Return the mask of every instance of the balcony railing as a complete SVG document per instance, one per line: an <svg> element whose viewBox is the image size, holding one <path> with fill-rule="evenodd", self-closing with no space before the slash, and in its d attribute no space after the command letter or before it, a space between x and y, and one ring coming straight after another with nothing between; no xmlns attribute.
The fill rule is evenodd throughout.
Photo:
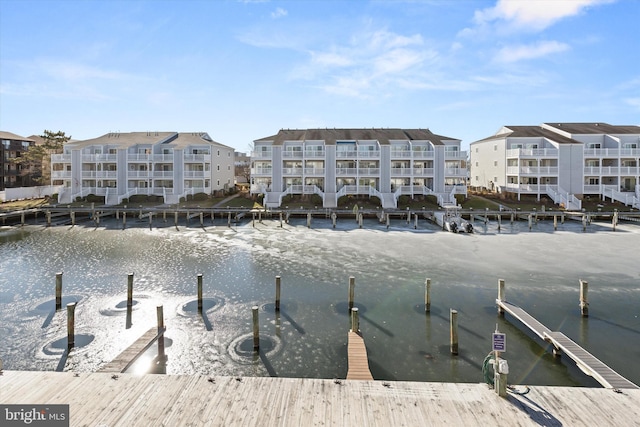
<svg viewBox="0 0 640 427"><path fill-rule="evenodd" d="M184 157L184 161L187 162L196 162L200 163L211 162L211 155L203 154L185 154Z"/></svg>
<svg viewBox="0 0 640 427"><path fill-rule="evenodd" d="M584 149L584 157L612 158L627 157L640 157L640 148L600 148L598 149Z"/></svg>
<svg viewBox="0 0 640 427"><path fill-rule="evenodd" d="M444 171L444 175L448 177L455 177L466 176L467 174L467 169L463 168L446 168Z"/></svg>
<svg viewBox="0 0 640 427"><path fill-rule="evenodd" d="M433 158L434 156L434 151L432 150L413 150L413 158L416 159L426 159Z"/></svg>
<svg viewBox="0 0 640 427"><path fill-rule="evenodd" d="M127 177L130 178L148 178L151 176L151 172L147 170L131 170L127 171Z"/></svg>
<svg viewBox="0 0 640 427"><path fill-rule="evenodd" d="M117 155L115 154L83 154L81 158L82 158L82 162L116 162L117 160Z"/></svg>
<svg viewBox="0 0 640 427"><path fill-rule="evenodd" d="M445 158L448 159L466 159L467 157L467 152L465 151L445 151Z"/></svg>
<svg viewBox="0 0 640 427"><path fill-rule="evenodd" d="M409 167L392 167L390 171L391 176L411 176L412 174L413 169Z"/></svg>
<svg viewBox="0 0 640 427"><path fill-rule="evenodd" d="M51 158L52 163L60 162L61 163L68 162L66 163L71 162L72 155L70 154L53 154L52 153Z"/></svg>
<svg viewBox="0 0 640 427"><path fill-rule="evenodd" d="M325 169L323 168L304 168L304 171L305 175L315 175L324 176L325 172Z"/></svg>
<svg viewBox="0 0 640 427"><path fill-rule="evenodd" d="M620 171L620 167L614 166L616 167L585 167L584 170L584 174L587 175L618 175Z"/></svg>
<svg viewBox="0 0 640 427"><path fill-rule="evenodd" d="M414 168L413 171L414 176L433 176L434 174L434 168Z"/></svg>
<svg viewBox="0 0 640 427"><path fill-rule="evenodd" d="M251 174L254 175L266 175L270 176L272 173L272 168L251 168Z"/></svg>
<svg viewBox="0 0 640 427"><path fill-rule="evenodd" d="M82 178L87 178L116 179L117 177L117 171L89 171L83 170L81 174Z"/></svg>
<svg viewBox="0 0 640 427"><path fill-rule="evenodd" d="M507 169L507 175L543 175L547 176L551 175L553 176L557 176L559 170L558 167L552 166L531 167L527 166L523 166L519 167L515 166L508 166Z"/></svg>
<svg viewBox="0 0 640 427"><path fill-rule="evenodd" d="M358 168L358 175L363 176L378 176L380 173L380 168Z"/></svg>
<svg viewBox="0 0 640 427"><path fill-rule="evenodd" d="M506 151L506 156L510 158L534 158L543 157L558 158L558 150L551 148L546 148L544 149L511 149Z"/></svg>
<svg viewBox="0 0 640 427"><path fill-rule="evenodd" d="M336 175L339 176L356 176L357 174L357 169L355 168L336 168Z"/></svg>
<svg viewBox="0 0 640 427"><path fill-rule="evenodd" d="M52 171L51 174L52 178L57 179L69 179L73 176L72 175L71 171Z"/></svg>
<svg viewBox="0 0 640 427"><path fill-rule="evenodd" d="M153 162L158 163L173 163L174 159L174 155L172 154L155 154L151 156Z"/></svg>
<svg viewBox="0 0 640 427"><path fill-rule="evenodd" d="M300 150L285 150L282 152L283 158L302 158L303 156L303 152Z"/></svg>
<svg viewBox="0 0 640 427"><path fill-rule="evenodd" d="M128 154L127 157L127 161L132 162L148 162L152 161L152 155L150 154L146 154L139 153L135 154Z"/></svg>
<svg viewBox="0 0 640 427"><path fill-rule="evenodd" d="M302 175L302 168L283 168L282 171L283 171L283 175Z"/></svg>
<svg viewBox="0 0 640 427"><path fill-rule="evenodd" d="M413 152L410 150L391 150L391 158L411 158Z"/></svg>
<svg viewBox="0 0 640 427"><path fill-rule="evenodd" d="M253 151L251 154L251 158L256 158L271 159L272 157L272 151L270 150L266 150L268 151Z"/></svg>

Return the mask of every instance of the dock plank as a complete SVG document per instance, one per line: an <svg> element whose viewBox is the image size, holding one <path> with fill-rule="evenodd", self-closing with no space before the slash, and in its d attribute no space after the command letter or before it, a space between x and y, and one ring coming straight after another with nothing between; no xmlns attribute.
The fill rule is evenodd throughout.
<svg viewBox="0 0 640 427"><path fill-rule="evenodd" d="M111 361L102 367L99 371L100 372L121 373L127 370L137 359L141 355L155 342L164 334L165 329L157 330L159 329L155 327L150 329Z"/></svg>
<svg viewBox="0 0 640 427"><path fill-rule="evenodd" d="M193 375L119 374L115 380L110 373L42 372L32 371L5 371L0 377L0 401L4 404L70 404L71 426L119 425L136 426L162 425L252 427L315 425L333 426L352 425L364 426L417 425L513 426L568 425L637 425L640 418L640 389L626 389L619 393L602 388L531 386L526 395L511 393L503 399L484 384L466 384L377 381L340 381L317 379L254 377L216 377ZM27 384L39 391L27 397L21 393Z"/></svg>

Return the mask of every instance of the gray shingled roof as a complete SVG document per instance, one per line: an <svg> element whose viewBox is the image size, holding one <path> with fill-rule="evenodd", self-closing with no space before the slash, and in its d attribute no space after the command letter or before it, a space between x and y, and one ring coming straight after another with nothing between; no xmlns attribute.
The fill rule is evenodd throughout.
<svg viewBox="0 0 640 427"><path fill-rule="evenodd" d="M13 133L4 131L0 131L0 139L3 140L11 140L20 141L35 142L34 140L29 138L23 137Z"/></svg>
<svg viewBox="0 0 640 427"><path fill-rule="evenodd" d="M580 144L580 142L566 137L547 129L537 126L514 126L508 125L503 128L508 128L512 132L503 133L499 133L483 139L473 142L482 142L507 138L513 138L540 137L549 139L562 144Z"/></svg>
<svg viewBox="0 0 640 427"><path fill-rule="evenodd" d="M640 126L630 125L613 125L601 122L599 123L545 123L545 125L556 128L556 129L573 134L640 134Z"/></svg>
<svg viewBox="0 0 640 427"><path fill-rule="evenodd" d="M160 143L169 143L173 146L182 147L199 144L208 144L227 148L231 148L212 140L207 133L201 132L186 133L168 132L131 132L123 133L116 132L103 135L99 137L87 140L71 142L66 145L75 148L81 148L94 145L109 145L117 147L129 147L137 145L154 145Z"/></svg>
<svg viewBox="0 0 640 427"><path fill-rule="evenodd" d="M458 139L434 134L429 129L401 129L397 128L383 129L367 129L363 128L347 129L325 129L282 129L275 135L255 140L254 142L272 141L274 145L281 145L286 141L323 141L328 145L334 145L336 141L375 140L384 145L388 145L390 140L426 140L430 141L435 145L443 145L444 140L460 141Z"/></svg>

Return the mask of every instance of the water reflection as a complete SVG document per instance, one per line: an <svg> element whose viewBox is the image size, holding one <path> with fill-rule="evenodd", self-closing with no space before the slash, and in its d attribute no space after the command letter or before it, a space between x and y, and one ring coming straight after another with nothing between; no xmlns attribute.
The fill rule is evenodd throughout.
<svg viewBox="0 0 640 427"><path fill-rule="evenodd" d="M83 356L75 359L73 350L62 368L94 372L156 324L155 306L164 305L167 329L164 357L153 347L136 366L153 366L156 372L231 375L267 375L338 378L346 376L346 336L349 326L347 295L349 275L357 278L355 306L359 308L361 329L368 348L371 369L376 379L481 382L481 362L490 349L495 323L508 334L511 378L524 383L558 385L593 384L571 362L557 361L548 352L545 345L508 319L498 318L494 304L498 277L507 280L507 298L521 305L548 327L562 331L633 381L640 382L640 371L614 349L635 343L640 330L634 299L639 289L635 256L615 249L634 245L638 237L638 228L629 227L617 233L582 232L580 224L564 224L557 233L550 222L538 222L530 233L522 223L482 226L475 235L462 236L445 233L423 223L416 232L412 224L394 223L390 229L371 221L360 230L353 222L341 221L336 229L318 219L310 231L305 222L280 225L265 219L259 228L241 224L234 228L151 228L128 224L127 228L30 227L3 237L0 247L0 270L12 273L0 276L0 334L5 346L2 356L6 369L57 369L64 352L51 345L66 333L65 312L52 310L55 272L64 270L63 303L78 302L76 321L92 340L77 349ZM577 308L578 277L590 280L591 318L582 319ZM460 353L456 358L449 354L449 318L443 315L452 308L458 310ZM260 350L253 351L251 329L251 306L260 308ZM275 311L273 278L282 276L282 310ZM198 311L195 285L198 273L205 277L203 308ZM432 278L431 313L424 313L424 278ZM136 271L133 305L126 305L127 273Z"/></svg>

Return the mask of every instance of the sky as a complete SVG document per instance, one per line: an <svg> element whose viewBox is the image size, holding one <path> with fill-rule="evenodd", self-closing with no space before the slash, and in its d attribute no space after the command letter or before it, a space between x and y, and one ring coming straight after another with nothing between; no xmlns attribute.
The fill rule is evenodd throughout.
<svg viewBox="0 0 640 427"><path fill-rule="evenodd" d="M334 128L428 128L434 133L462 140L462 146L494 134L504 125L538 125L545 122L605 122L616 125L640 125L640 0L322 0L271 1L127 0L0 0L0 129L23 136L40 135L45 130L62 131L76 140L96 138L109 132L137 132L156 131L207 132L215 141L248 153L254 140L276 134L281 129Z"/></svg>

